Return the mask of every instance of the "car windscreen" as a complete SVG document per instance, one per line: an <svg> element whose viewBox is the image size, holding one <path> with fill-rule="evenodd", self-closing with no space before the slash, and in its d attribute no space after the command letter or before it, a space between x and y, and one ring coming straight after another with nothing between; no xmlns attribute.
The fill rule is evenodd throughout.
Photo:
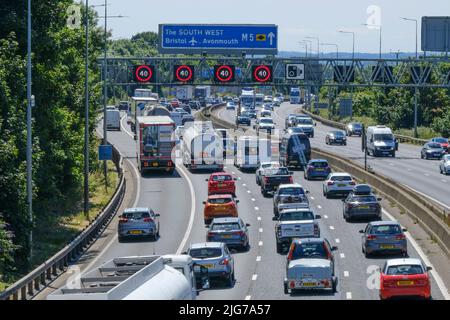
<svg viewBox="0 0 450 320"><path fill-rule="evenodd" d="M222 252L221 248L195 248L197 249L192 249L189 251L189 255L193 258L199 259L212 258L218 257L222 256Z"/></svg>
<svg viewBox="0 0 450 320"><path fill-rule="evenodd" d="M279 195L302 195L304 194L304 190L302 188L296 187L287 187L285 188L281 188L279 191Z"/></svg>
<svg viewBox="0 0 450 320"><path fill-rule="evenodd" d="M343 137L344 135L344 133L340 131L334 131L329 133L337 137Z"/></svg>
<svg viewBox="0 0 450 320"><path fill-rule="evenodd" d="M213 204L226 204L232 202L232 199L230 198L210 198L212 199L208 199L208 203Z"/></svg>
<svg viewBox="0 0 450 320"><path fill-rule="evenodd" d="M289 129L290 132L295 133L304 133L303 129L298 127L293 127Z"/></svg>
<svg viewBox="0 0 450 320"><path fill-rule="evenodd" d="M332 176L331 179L333 181L352 181L352 180L351 176Z"/></svg>
<svg viewBox="0 0 450 320"><path fill-rule="evenodd" d="M314 162L310 163L310 165L316 168L326 168L328 167L328 163L326 162Z"/></svg>
<svg viewBox="0 0 450 320"><path fill-rule="evenodd" d="M396 266L389 266L387 270L387 275L407 275L424 274L423 269L421 265L400 265Z"/></svg>
<svg viewBox="0 0 450 320"><path fill-rule="evenodd" d="M128 219L137 220L146 218L150 217L150 216L148 212L124 212L122 215L123 217Z"/></svg>
<svg viewBox="0 0 450 320"><path fill-rule="evenodd" d="M327 254L323 245L324 244L317 242L319 243L303 243L300 245L296 244L292 254L292 260L304 258L327 258Z"/></svg>
<svg viewBox="0 0 450 320"><path fill-rule="evenodd" d="M212 175L212 180L215 181L232 181L232 177L229 175L214 175L213 177Z"/></svg>
<svg viewBox="0 0 450 320"><path fill-rule="evenodd" d="M213 225L212 223L211 230L213 231L217 231L222 230L227 231L240 230L240 227L238 223L214 223Z"/></svg>
<svg viewBox="0 0 450 320"><path fill-rule="evenodd" d="M280 216L280 220L283 221L288 221L307 220L314 220L314 215L312 212L308 212L306 211L304 212L283 212Z"/></svg>
<svg viewBox="0 0 450 320"><path fill-rule="evenodd" d="M273 120L268 118L264 118L259 120L261 121L259 122L269 124L273 124ZM262 113L264 113L263 111Z"/></svg>
<svg viewBox="0 0 450 320"><path fill-rule="evenodd" d="M350 124L354 129L362 129L362 125L359 123L354 123Z"/></svg>
<svg viewBox="0 0 450 320"><path fill-rule="evenodd" d="M312 125L313 123L312 119L308 118L297 118L297 124L308 125Z"/></svg>
<svg viewBox="0 0 450 320"><path fill-rule="evenodd" d="M402 232L402 231L399 225L375 225L377 226L372 226L370 233L373 234L379 234L383 235L398 234Z"/></svg>
<svg viewBox="0 0 450 320"><path fill-rule="evenodd" d="M289 172L287 168L268 168L267 170L266 168L264 174L267 175L289 175Z"/></svg>
<svg viewBox="0 0 450 320"><path fill-rule="evenodd" d="M370 202L377 202L377 200L375 196L372 196L368 195L366 196L355 196L351 197L350 201L355 202L365 203Z"/></svg>
<svg viewBox="0 0 450 320"><path fill-rule="evenodd" d="M377 141L392 141L394 140L394 136L391 134L374 134L374 140Z"/></svg>

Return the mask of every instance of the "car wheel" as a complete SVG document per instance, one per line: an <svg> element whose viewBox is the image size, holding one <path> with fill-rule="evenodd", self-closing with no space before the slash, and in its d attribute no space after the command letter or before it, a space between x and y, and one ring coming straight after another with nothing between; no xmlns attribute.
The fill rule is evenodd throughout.
<svg viewBox="0 0 450 320"><path fill-rule="evenodd" d="M227 279L227 283L228 287L233 287L234 281L234 272L232 273L230 273Z"/></svg>
<svg viewBox="0 0 450 320"><path fill-rule="evenodd" d="M365 258L369 258L370 256L370 255L367 251L366 249L364 252L364 254Z"/></svg>
<svg viewBox="0 0 450 320"><path fill-rule="evenodd" d="M284 294L289 294L288 286L286 282L285 281L283 285L284 287Z"/></svg>
<svg viewBox="0 0 450 320"><path fill-rule="evenodd" d="M335 293L337 292L337 279L335 276L332 281L332 292Z"/></svg>
<svg viewBox="0 0 450 320"><path fill-rule="evenodd" d="M118 236L118 242L121 243L124 241L124 237L122 236Z"/></svg>
<svg viewBox="0 0 450 320"><path fill-rule="evenodd" d="M278 253L282 253L282 246L280 242L276 242L276 252Z"/></svg>

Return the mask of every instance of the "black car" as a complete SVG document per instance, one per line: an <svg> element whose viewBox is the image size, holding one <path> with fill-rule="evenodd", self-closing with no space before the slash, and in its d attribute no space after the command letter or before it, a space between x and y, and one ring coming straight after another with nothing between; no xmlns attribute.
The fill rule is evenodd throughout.
<svg viewBox="0 0 450 320"><path fill-rule="evenodd" d="M129 102L125 101L120 101L118 107L119 110L122 111L128 111L129 109Z"/></svg>
<svg viewBox="0 0 450 320"><path fill-rule="evenodd" d="M325 139L325 143L331 145L331 144L335 144L346 145L347 143L345 132L341 131L331 131L327 133Z"/></svg>
<svg viewBox="0 0 450 320"><path fill-rule="evenodd" d="M252 119L256 119L257 117L257 113L254 109L250 109L248 112L249 117Z"/></svg>
<svg viewBox="0 0 450 320"><path fill-rule="evenodd" d="M189 104L189 106L191 109L198 110L200 109L200 103L197 101L190 101Z"/></svg>
<svg viewBox="0 0 450 320"><path fill-rule="evenodd" d="M360 136L362 135L362 124L358 122L352 122L348 124L347 123L346 130L347 136L357 135Z"/></svg>
<svg viewBox="0 0 450 320"><path fill-rule="evenodd" d="M425 143L421 150L421 158L424 159L435 158L440 159L445 153L445 149L442 147L440 143L434 142L427 142L429 143Z"/></svg>
<svg viewBox="0 0 450 320"><path fill-rule="evenodd" d="M237 124L239 125L241 124L249 126L251 125L251 120L249 116L245 115L242 115L237 117Z"/></svg>
<svg viewBox="0 0 450 320"><path fill-rule="evenodd" d="M192 110L189 105L183 105L182 107L184 111L185 111L190 114L192 113Z"/></svg>

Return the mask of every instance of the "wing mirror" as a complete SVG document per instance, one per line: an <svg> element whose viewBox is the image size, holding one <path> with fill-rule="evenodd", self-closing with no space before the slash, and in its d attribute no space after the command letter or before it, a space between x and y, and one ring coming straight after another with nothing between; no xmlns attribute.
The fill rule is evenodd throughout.
<svg viewBox="0 0 450 320"><path fill-rule="evenodd" d="M239 179L235 178L232 180L236 181Z"/></svg>
<svg viewBox="0 0 450 320"><path fill-rule="evenodd" d="M273 218L272 216L272 221L278 221L278 219L275 215Z"/></svg>
<svg viewBox="0 0 450 320"><path fill-rule="evenodd" d="M382 198L377 198L377 201L382 201Z"/></svg>
<svg viewBox="0 0 450 320"><path fill-rule="evenodd" d="M289 171L289 175L294 175L294 172L293 171Z"/></svg>
<svg viewBox="0 0 450 320"><path fill-rule="evenodd" d="M137 136L138 135L134 134L134 140L137 140Z"/></svg>
<svg viewBox="0 0 450 320"><path fill-rule="evenodd" d="M403 233L404 232L407 232L408 231L407 228L402 228Z"/></svg>
<svg viewBox="0 0 450 320"><path fill-rule="evenodd" d="M331 249L331 251L335 251L339 249L338 248L337 246L332 246Z"/></svg>
<svg viewBox="0 0 450 320"><path fill-rule="evenodd" d="M206 204L206 201L201 202L204 204Z"/></svg>
<svg viewBox="0 0 450 320"><path fill-rule="evenodd" d="M235 200L236 203L239 203L241 201L239 200Z"/></svg>
<svg viewBox="0 0 450 320"><path fill-rule="evenodd" d="M321 219L321 215L315 215L315 219Z"/></svg>
<svg viewBox="0 0 450 320"><path fill-rule="evenodd" d="M159 213L155 213L156 218L157 217L160 217L160 214Z"/></svg>
<svg viewBox="0 0 450 320"><path fill-rule="evenodd" d="M306 189L305 193L308 194L311 192L307 190Z"/></svg>
<svg viewBox="0 0 450 320"><path fill-rule="evenodd" d="M246 227L249 227L252 226L248 223L246 223Z"/></svg>
<svg viewBox="0 0 450 320"><path fill-rule="evenodd" d="M208 180L210 179L205 179L206 182L210 181Z"/></svg>
<svg viewBox="0 0 450 320"><path fill-rule="evenodd" d="M317 123L315 121L314 126L317 126Z"/></svg>
<svg viewBox="0 0 450 320"><path fill-rule="evenodd" d="M359 233L363 234L364 232L364 230L359 230Z"/></svg>
<svg viewBox="0 0 450 320"><path fill-rule="evenodd" d="M345 202L346 199L341 199L342 202Z"/></svg>
<svg viewBox="0 0 450 320"><path fill-rule="evenodd" d="M428 266L426 268L427 271L431 271L432 269L432 267Z"/></svg>

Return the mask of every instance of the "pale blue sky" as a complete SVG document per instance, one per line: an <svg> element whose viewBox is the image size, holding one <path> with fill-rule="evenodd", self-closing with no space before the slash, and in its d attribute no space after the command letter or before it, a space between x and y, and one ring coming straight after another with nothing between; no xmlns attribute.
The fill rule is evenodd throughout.
<svg viewBox="0 0 450 320"><path fill-rule="evenodd" d="M360 24L367 22L369 15L366 11L369 6L376 5L381 8L382 42L383 53L395 50L414 52L415 48L415 22L400 20L400 16L419 19L419 51L420 49L420 20L422 16L450 16L450 0L381 0L377 1L357 0L227 0L220 1L216 0L107 0L110 5L108 15L124 15L130 17L119 19L109 19L108 24L112 30L114 39L131 37L133 34L144 31L157 31L159 23L212 23L275 24L279 26L279 34L278 49L282 51L305 51L296 43L306 36L320 37L320 42L337 43L340 51L352 52L352 34L341 34L336 31L342 29L356 32L356 52L379 52L379 30L370 30ZM335 52L334 47L322 46L320 51ZM104 0L91 0L89 4L103 4ZM317 46L314 39L313 50ZM96 9L103 11L101 7Z"/></svg>

